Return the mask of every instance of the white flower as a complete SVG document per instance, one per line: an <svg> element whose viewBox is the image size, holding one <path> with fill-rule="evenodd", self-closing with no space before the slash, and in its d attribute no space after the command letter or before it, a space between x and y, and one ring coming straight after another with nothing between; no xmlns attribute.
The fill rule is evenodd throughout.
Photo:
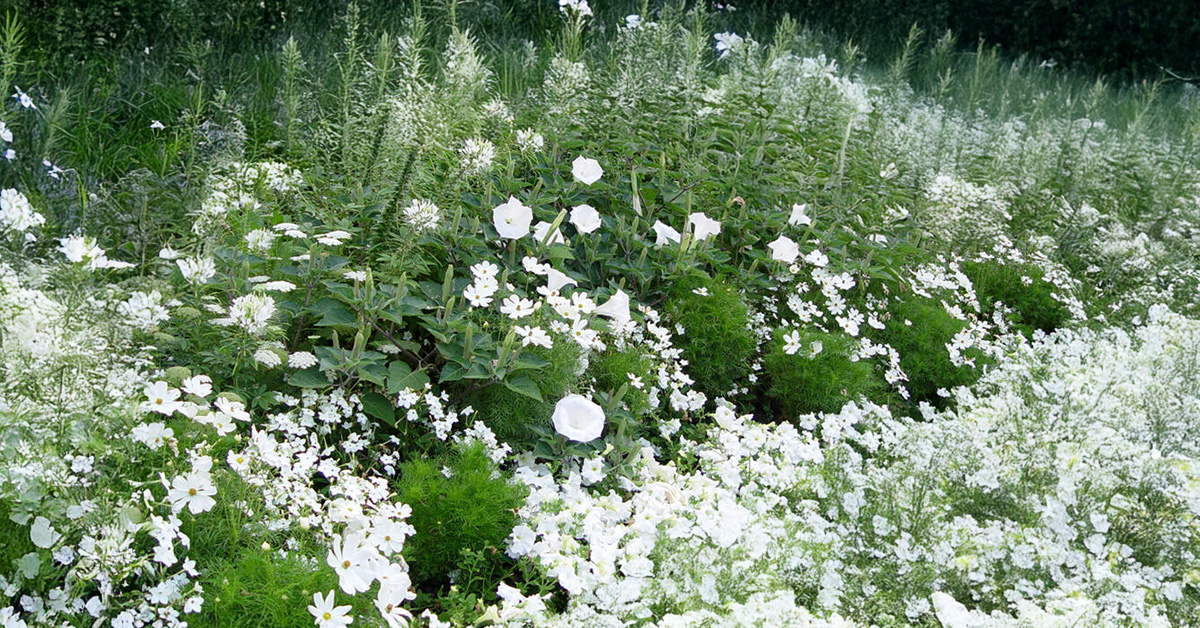
<svg viewBox="0 0 1200 628"><path fill-rule="evenodd" d="M276 345L269 343L260 346L253 355L253 359L260 364L268 368L275 368L282 364L283 358L278 354L279 349Z"/></svg>
<svg viewBox="0 0 1200 628"><path fill-rule="evenodd" d="M771 251L772 259L787 264L793 264L799 255L799 247L796 242L785 236L782 235L767 246Z"/></svg>
<svg viewBox="0 0 1200 628"><path fill-rule="evenodd" d="M784 340L783 351L788 355L793 355L797 353L801 347L800 338L800 334L797 330L784 334Z"/></svg>
<svg viewBox="0 0 1200 628"><path fill-rule="evenodd" d="M605 416L602 408L587 398L576 394L571 394L559 400L552 415L552 422L557 432L570 440L581 442L590 442L601 436L605 421Z"/></svg>
<svg viewBox="0 0 1200 628"><path fill-rule="evenodd" d="M343 230L336 230L316 236L316 241L321 244L328 246L340 246L343 242L351 237L351 234Z"/></svg>
<svg viewBox="0 0 1200 628"><path fill-rule="evenodd" d="M13 140L13 136L12 132L3 121L0 121L0 140L11 143Z"/></svg>
<svg viewBox="0 0 1200 628"><path fill-rule="evenodd" d="M193 515L210 510L216 503L213 497L217 492L208 473L200 473L194 472L186 476L177 476L173 479L167 498L176 513L186 507Z"/></svg>
<svg viewBox="0 0 1200 628"><path fill-rule="evenodd" d="M459 150L463 170L469 175L482 174L491 168L495 153L495 146L488 140L480 138L469 138Z"/></svg>
<svg viewBox="0 0 1200 628"><path fill-rule="evenodd" d="M267 295L253 293L235 299L229 307L228 317L212 320L214 324L225 326L239 326L252 335L257 335L266 330L275 312L276 308L274 299Z"/></svg>
<svg viewBox="0 0 1200 628"><path fill-rule="evenodd" d="M816 340L811 343L810 348L809 357L814 358L818 355L823 351L823 342L819 340Z"/></svg>
<svg viewBox="0 0 1200 628"><path fill-rule="evenodd" d="M716 52L719 52L721 58L725 58L734 50L744 42L743 38L734 33L726 32L714 34Z"/></svg>
<svg viewBox="0 0 1200 628"><path fill-rule="evenodd" d="M249 250L261 253L265 253L269 251L272 246L277 235L275 232L265 229L255 229L243 236Z"/></svg>
<svg viewBox="0 0 1200 628"><path fill-rule="evenodd" d="M404 209L405 222L417 233L433 229L438 226L440 219L440 211L438 207L430 201L421 199L413 199L408 207Z"/></svg>
<svg viewBox="0 0 1200 628"><path fill-rule="evenodd" d="M600 315L608 317L619 323L623 323L631 320L629 295L625 293L621 290L617 290L604 304L595 308L594 313Z"/></svg>
<svg viewBox="0 0 1200 628"><path fill-rule="evenodd" d="M105 257L105 253L97 244L94 238L78 235L59 239L60 245L58 249L67 259L72 264L96 260Z"/></svg>
<svg viewBox="0 0 1200 628"><path fill-rule="evenodd" d="M27 628L26 622L20 618L19 614L10 607L0 608L0 628Z"/></svg>
<svg viewBox="0 0 1200 628"><path fill-rule="evenodd" d="M31 539L35 546L45 549L53 547L63 536L50 525L50 521L46 517L38 516L31 527L30 534Z"/></svg>
<svg viewBox="0 0 1200 628"><path fill-rule="evenodd" d="M822 268L828 265L829 259L825 254L818 250L813 250L804 257L805 261L817 267Z"/></svg>
<svg viewBox="0 0 1200 628"><path fill-rule="evenodd" d="M702 241L721 233L721 222L707 217L703 212L695 212L689 215L686 228L691 227L693 230L693 236L698 241Z"/></svg>
<svg viewBox="0 0 1200 628"><path fill-rule="evenodd" d="M165 125L158 120L153 120L149 128L153 130L158 130L165 129Z"/></svg>
<svg viewBox="0 0 1200 628"><path fill-rule="evenodd" d="M292 353L288 356L288 366L297 369L306 369L318 365L318 360L312 353L305 351L300 351Z"/></svg>
<svg viewBox="0 0 1200 628"><path fill-rule="evenodd" d="M540 243L544 242L548 245L559 244L565 244L566 240L558 229L554 230L553 234L549 234L549 230L552 224L542 221L533 226L533 236L536 242Z"/></svg>
<svg viewBox="0 0 1200 628"><path fill-rule="evenodd" d="M500 312L515 321L530 315L537 309L534 303L528 299L522 298L516 295L510 295L505 298L500 307Z"/></svg>
<svg viewBox="0 0 1200 628"><path fill-rule="evenodd" d="M145 445L151 449L156 450L172 439L174 435L173 429L164 426L162 422L156 422L147 424L140 424L134 427L131 431L131 435L132 439Z"/></svg>
<svg viewBox="0 0 1200 628"><path fill-rule="evenodd" d="M192 257L175 261L179 268L184 279L190 284L195 285L204 284L216 274L215 261L211 258Z"/></svg>
<svg viewBox="0 0 1200 628"><path fill-rule="evenodd" d="M308 611L314 616L316 625L320 628L343 628L353 622L353 617L348 616L351 606L334 606L334 591L330 590L324 598L318 593L313 593L313 605L308 606Z"/></svg>
<svg viewBox="0 0 1200 628"><path fill-rule="evenodd" d="M806 214L807 208L806 204L794 204L790 215L788 221L789 224L795 226L812 225L812 219Z"/></svg>
<svg viewBox="0 0 1200 628"><path fill-rule="evenodd" d="M576 281L564 273L553 268L547 268L546 274L548 283L547 288L550 293L557 293L563 288L568 285L578 285Z"/></svg>
<svg viewBox="0 0 1200 628"><path fill-rule="evenodd" d="M339 587L348 594L352 595L369 589L374 578L374 564L379 555L374 549L362 545L360 537L353 535L338 537L327 554L327 564L334 569L339 577Z"/></svg>
<svg viewBox="0 0 1200 628"><path fill-rule="evenodd" d="M602 226L601 220L599 212L591 206L586 204L582 204L573 208L570 214L570 221L580 233L589 234Z"/></svg>
<svg viewBox="0 0 1200 628"><path fill-rule="evenodd" d="M197 375L184 379L181 383L181 388L182 392L199 397L205 397L212 393L212 381L207 375Z"/></svg>
<svg viewBox="0 0 1200 628"><path fill-rule="evenodd" d="M642 22L641 16L636 14L632 14L625 17L625 26L630 29L636 29L640 27Z"/></svg>
<svg viewBox="0 0 1200 628"><path fill-rule="evenodd" d="M931 597L936 617L944 628L971 628L978 625L966 607L952 597L942 592L934 592Z"/></svg>
<svg viewBox="0 0 1200 628"><path fill-rule="evenodd" d="M512 329L522 338L522 346L534 345L548 348L552 348L552 341L550 337L544 330L539 327L523 326L517 326Z"/></svg>
<svg viewBox="0 0 1200 628"><path fill-rule="evenodd" d="M514 196L510 196L507 202L498 206L493 209L493 223L501 238L512 239L518 239L526 236L529 232L533 217L531 208L524 205Z"/></svg>
<svg viewBox="0 0 1200 628"><path fill-rule="evenodd" d="M656 239L655 246L661 246L670 243L678 243L682 240L680 232L660 221L656 221L652 227L656 235Z"/></svg>
<svg viewBox="0 0 1200 628"><path fill-rule="evenodd" d="M17 231L24 232L34 227L44 225L45 219L41 214L33 211L28 199L19 191L10 188L0 191L0 228L5 228Z"/></svg>
<svg viewBox="0 0 1200 628"><path fill-rule="evenodd" d="M145 412L149 411L158 412L166 416L172 415L184 405L179 400L181 391L169 387L165 381L157 381L145 387L143 392L148 401L141 403L141 411Z"/></svg>
<svg viewBox="0 0 1200 628"><path fill-rule="evenodd" d="M520 150L528 152L539 150L544 147L544 139L542 135L533 131L532 129L523 129L517 131L515 140L517 145Z"/></svg>
<svg viewBox="0 0 1200 628"><path fill-rule="evenodd" d="M575 159L572 163L572 174L577 181L589 186L599 180L603 176L603 171L598 161L580 156Z"/></svg>

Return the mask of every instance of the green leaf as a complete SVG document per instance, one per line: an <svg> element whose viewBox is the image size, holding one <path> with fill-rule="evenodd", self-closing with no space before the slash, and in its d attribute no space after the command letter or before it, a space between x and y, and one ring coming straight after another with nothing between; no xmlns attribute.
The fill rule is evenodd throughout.
<svg viewBox="0 0 1200 628"><path fill-rule="evenodd" d="M389 398L377 392L367 392L360 397L364 410L368 415L391 424L395 425L395 407Z"/></svg>
<svg viewBox="0 0 1200 628"><path fill-rule="evenodd" d="M291 385L303 388L321 388L330 386L330 383L321 370L315 368L311 368L294 372L288 377L288 381Z"/></svg>
<svg viewBox="0 0 1200 628"><path fill-rule="evenodd" d="M343 326L354 327L358 325L358 319L354 312L350 310L347 306L333 299L326 297L314 303L311 309L315 312L322 315L322 319L315 324L318 326Z"/></svg>
<svg viewBox="0 0 1200 628"><path fill-rule="evenodd" d="M398 359L389 363L386 381L386 388L389 393L394 394L405 389L423 390L424 386L430 382L428 375L419 370L414 372L408 364ZM449 381L443 377L442 381Z"/></svg>
<svg viewBox="0 0 1200 628"><path fill-rule="evenodd" d="M511 390L539 401L544 401L537 384L528 376L519 376L504 382L505 387Z"/></svg>
<svg viewBox="0 0 1200 628"><path fill-rule="evenodd" d="M384 386L390 374L382 365L377 363L362 364L358 368L358 373L361 378L380 386Z"/></svg>

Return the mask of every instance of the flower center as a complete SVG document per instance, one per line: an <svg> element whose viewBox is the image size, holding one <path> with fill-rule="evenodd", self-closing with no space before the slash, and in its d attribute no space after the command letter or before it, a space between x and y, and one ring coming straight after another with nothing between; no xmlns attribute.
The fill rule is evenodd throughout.
<svg viewBox="0 0 1200 628"><path fill-rule="evenodd" d="M327 612L326 611L323 615L323 619L328 620L330 620L332 616L331 617L331 613Z"/></svg>
<svg viewBox="0 0 1200 628"><path fill-rule="evenodd" d="M351 562L347 560L344 560L343 563L343 568L350 568L351 566Z"/></svg>
<svg viewBox="0 0 1200 628"><path fill-rule="evenodd" d="M197 494L197 490L194 488L189 488L188 492L189 496L194 496Z"/></svg>

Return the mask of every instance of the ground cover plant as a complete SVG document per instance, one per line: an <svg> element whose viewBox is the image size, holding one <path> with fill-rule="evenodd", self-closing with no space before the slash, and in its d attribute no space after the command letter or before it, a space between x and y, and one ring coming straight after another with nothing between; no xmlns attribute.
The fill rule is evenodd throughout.
<svg viewBox="0 0 1200 628"><path fill-rule="evenodd" d="M69 73L30 47L20 15L7 15L0 43L0 441L0 626L37 626L709 626L1182 627L1200 625L1200 329L1196 248L1200 221L1200 94L1191 85L1086 86L1050 68L911 41L898 58L871 60L785 17L738 34L727 25L762 23L724 7L677 3L592 7L584 0L548 4L536 32L483 29L493 5L452 1L407 7L391 21L350 3L322 28L285 28L255 53L197 40L115 51Z"/></svg>

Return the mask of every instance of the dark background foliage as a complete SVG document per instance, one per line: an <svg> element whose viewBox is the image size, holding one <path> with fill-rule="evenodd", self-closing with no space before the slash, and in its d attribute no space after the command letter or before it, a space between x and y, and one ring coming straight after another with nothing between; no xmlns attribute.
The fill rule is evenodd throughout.
<svg viewBox="0 0 1200 628"><path fill-rule="evenodd" d="M765 0L737 3L745 7L777 14L787 12L804 22L834 30L865 45L873 53L889 53L901 45L912 24L916 24L931 38L937 38L949 28L965 48L974 48L981 39L988 45L999 45L1009 57L1025 54L1038 59L1051 60L1083 70L1128 79L1155 78L1165 68L1183 76L1200 75L1200 58L1194 47L1200 40L1200 15L1195 0L1001 0Z"/></svg>
<svg viewBox="0 0 1200 628"><path fill-rule="evenodd" d="M812 26L829 29L860 44L874 57L890 54L901 45L911 26L917 24L931 41L951 29L964 48L975 48L979 41L1000 47L1008 57L1024 55L1122 79L1155 78L1167 70L1190 77L1200 75L1200 57L1193 48L1200 39L1200 15L1195 0L1004 0L740 0L736 11L724 13L731 26L752 32L787 13ZM147 47L182 41L207 41L240 47L273 41L279 33L323 29L344 11L344 1L327 0L0 0L0 12L16 8L28 27L32 43L44 53L64 61L78 60L115 47ZM457 10L469 16L474 29L516 36L545 32L548 22L557 18L557 3L552 0L478 0L462 3ZM412 10L412 1L366 0L359 4L370 23L390 28ZM595 2L594 10L608 21L640 8L640 2ZM424 2L427 10L445 10L446 2Z"/></svg>

